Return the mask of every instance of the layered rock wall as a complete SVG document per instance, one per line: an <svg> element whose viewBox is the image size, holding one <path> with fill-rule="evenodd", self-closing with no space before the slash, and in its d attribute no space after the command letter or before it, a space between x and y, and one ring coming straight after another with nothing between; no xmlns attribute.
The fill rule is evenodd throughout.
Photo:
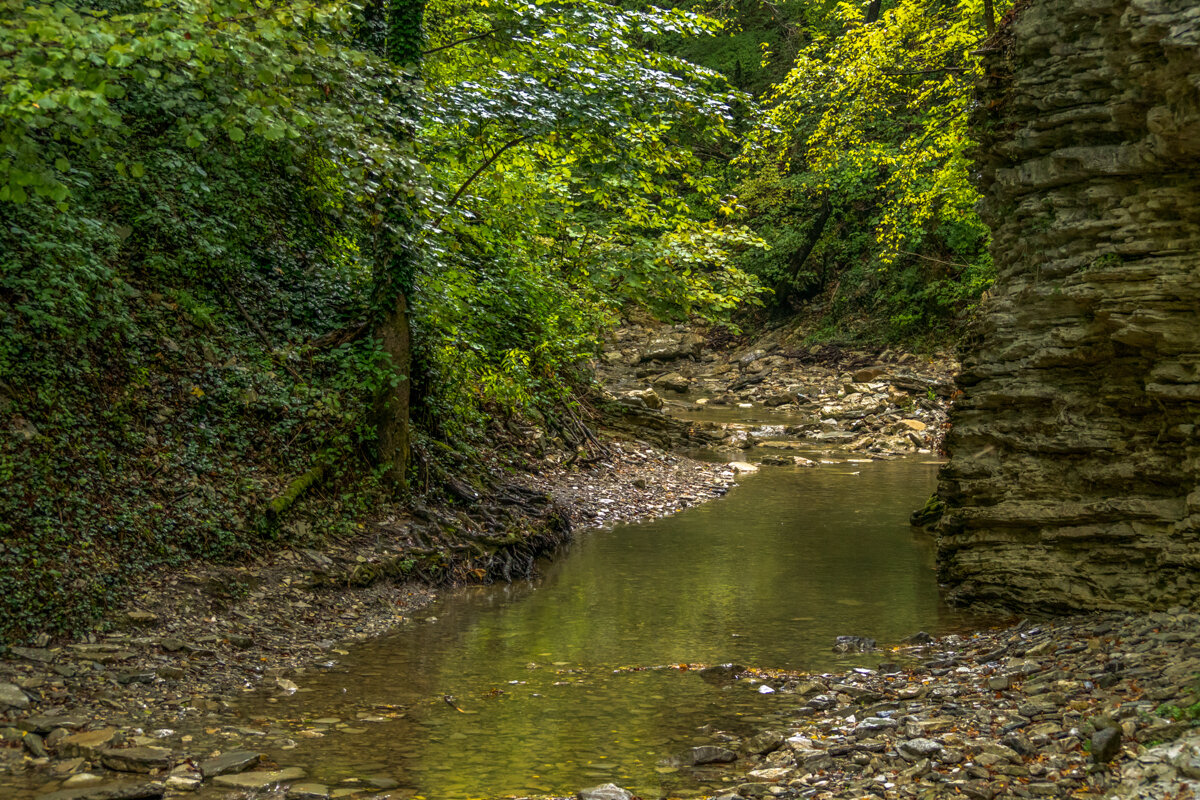
<svg viewBox="0 0 1200 800"><path fill-rule="evenodd" d="M948 509L938 528L940 573L953 598L1032 610L1161 606L1200 599L1200 186L1200 3L1195 0L1034 0L1019 13L991 54L976 116L983 211L992 231L998 276L977 341L965 355L960 383L964 395L952 414L951 462L943 469L938 493Z"/></svg>

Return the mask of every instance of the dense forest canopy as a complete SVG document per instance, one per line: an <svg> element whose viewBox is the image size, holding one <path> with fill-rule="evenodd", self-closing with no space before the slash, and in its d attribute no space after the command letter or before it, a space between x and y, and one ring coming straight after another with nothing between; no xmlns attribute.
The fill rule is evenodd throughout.
<svg viewBox="0 0 1200 800"><path fill-rule="evenodd" d="M281 538L298 542L349 527L409 477L407 432L387 431L412 401L421 482L437 472L438 453L467 453L498 415L550 420L587 388L587 364L605 333L635 308L663 318L747 328L766 316L800 312L812 335L938 341L952 332L991 279L987 233L974 214L965 118L994 8L983 0L910 0L615 4L592 0L374 0L365 4L303 0L0 0L0 408L12 422L0 450L0 526L0 548L11 569L0 575L0 615L9 634L84 624L138 571L197 556L229 559ZM321 507L282 521L261 511L296 476L317 469L329 487Z"/></svg>

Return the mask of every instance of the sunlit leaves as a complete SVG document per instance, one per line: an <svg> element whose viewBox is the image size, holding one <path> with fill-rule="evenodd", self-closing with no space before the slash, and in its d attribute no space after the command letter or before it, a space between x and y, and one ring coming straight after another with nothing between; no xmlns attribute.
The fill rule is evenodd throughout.
<svg viewBox="0 0 1200 800"><path fill-rule="evenodd" d="M858 185L874 188L884 200L876 232L881 258L887 262L920 240L922 230L939 218L973 216L977 195L969 180L969 162L963 155L972 142L966 123L974 84L981 72L980 60L976 52L984 36L982 0L940 5L914 0L904 0L885 12L877 23L864 25L861 4L842 3L835 12L844 28L837 35L821 37L801 51L791 72L770 97L771 109L748 142L743 162L749 169L808 174L807 190L815 195L838 196Z"/></svg>

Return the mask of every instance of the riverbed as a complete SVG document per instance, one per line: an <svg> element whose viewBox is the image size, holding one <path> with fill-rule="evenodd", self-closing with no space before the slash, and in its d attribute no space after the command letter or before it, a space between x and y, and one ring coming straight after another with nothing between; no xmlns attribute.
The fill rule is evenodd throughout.
<svg viewBox="0 0 1200 800"><path fill-rule="evenodd" d="M926 458L891 461L844 460L815 469L777 468L746 476L727 498L652 522L588 532L538 580L455 592L420 613L404 630L350 650L322 673L296 679L301 691L252 700L242 709L252 719L275 720L275 728L323 734L317 739L296 735L269 754L281 765L302 765L311 781L333 786L353 778L399 783L399 791L417 797L468 798L557 793L611 780L649 797L697 792L721 786L724 770L679 770L662 762L683 748L711 741L714 728L744 734L778 713L779 702L752 678L724 684L703 679L697 667L728 662L756 668L821 672L856 665L875 667L886 653L835 654L832 647L838 635L866 635L888 646L921 629L936 633L965 629L980 621L942 606L933 576L931 543L908 527L907 515L933 488L937 465Z"/></svg>

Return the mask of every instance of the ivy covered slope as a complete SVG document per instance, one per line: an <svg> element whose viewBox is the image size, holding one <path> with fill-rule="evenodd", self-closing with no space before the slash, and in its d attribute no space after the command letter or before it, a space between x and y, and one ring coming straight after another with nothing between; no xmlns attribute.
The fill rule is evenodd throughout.
<svg viewBox="0 0 1200 800"><path fill-rule="evenodd" d="M666 315L725 317L760 291L732 260L757 240L727 216L727 204L679 142L715 141L728 134L733 97L721 76L656 51L656 36L711 34L713 22L680 11L622 11L600 3L450 2L428 8L426 36L420 3L328 4L306 0L84 0L54 5L0 0L0 420L0 641L86 628L143 573L196 558L225 559L349 530L398 494L397 460L380 448L379 401L400 385L413 391L419 450L439 439L461 450L481 441L491 417L516 412L551 421L565 409L582 359L622 306L635 301ZM410 368L385 354L382 335L405 295L411 308L414 360ZM281 518L266 511L292 479L325 464L322 483Z"/></svg>

